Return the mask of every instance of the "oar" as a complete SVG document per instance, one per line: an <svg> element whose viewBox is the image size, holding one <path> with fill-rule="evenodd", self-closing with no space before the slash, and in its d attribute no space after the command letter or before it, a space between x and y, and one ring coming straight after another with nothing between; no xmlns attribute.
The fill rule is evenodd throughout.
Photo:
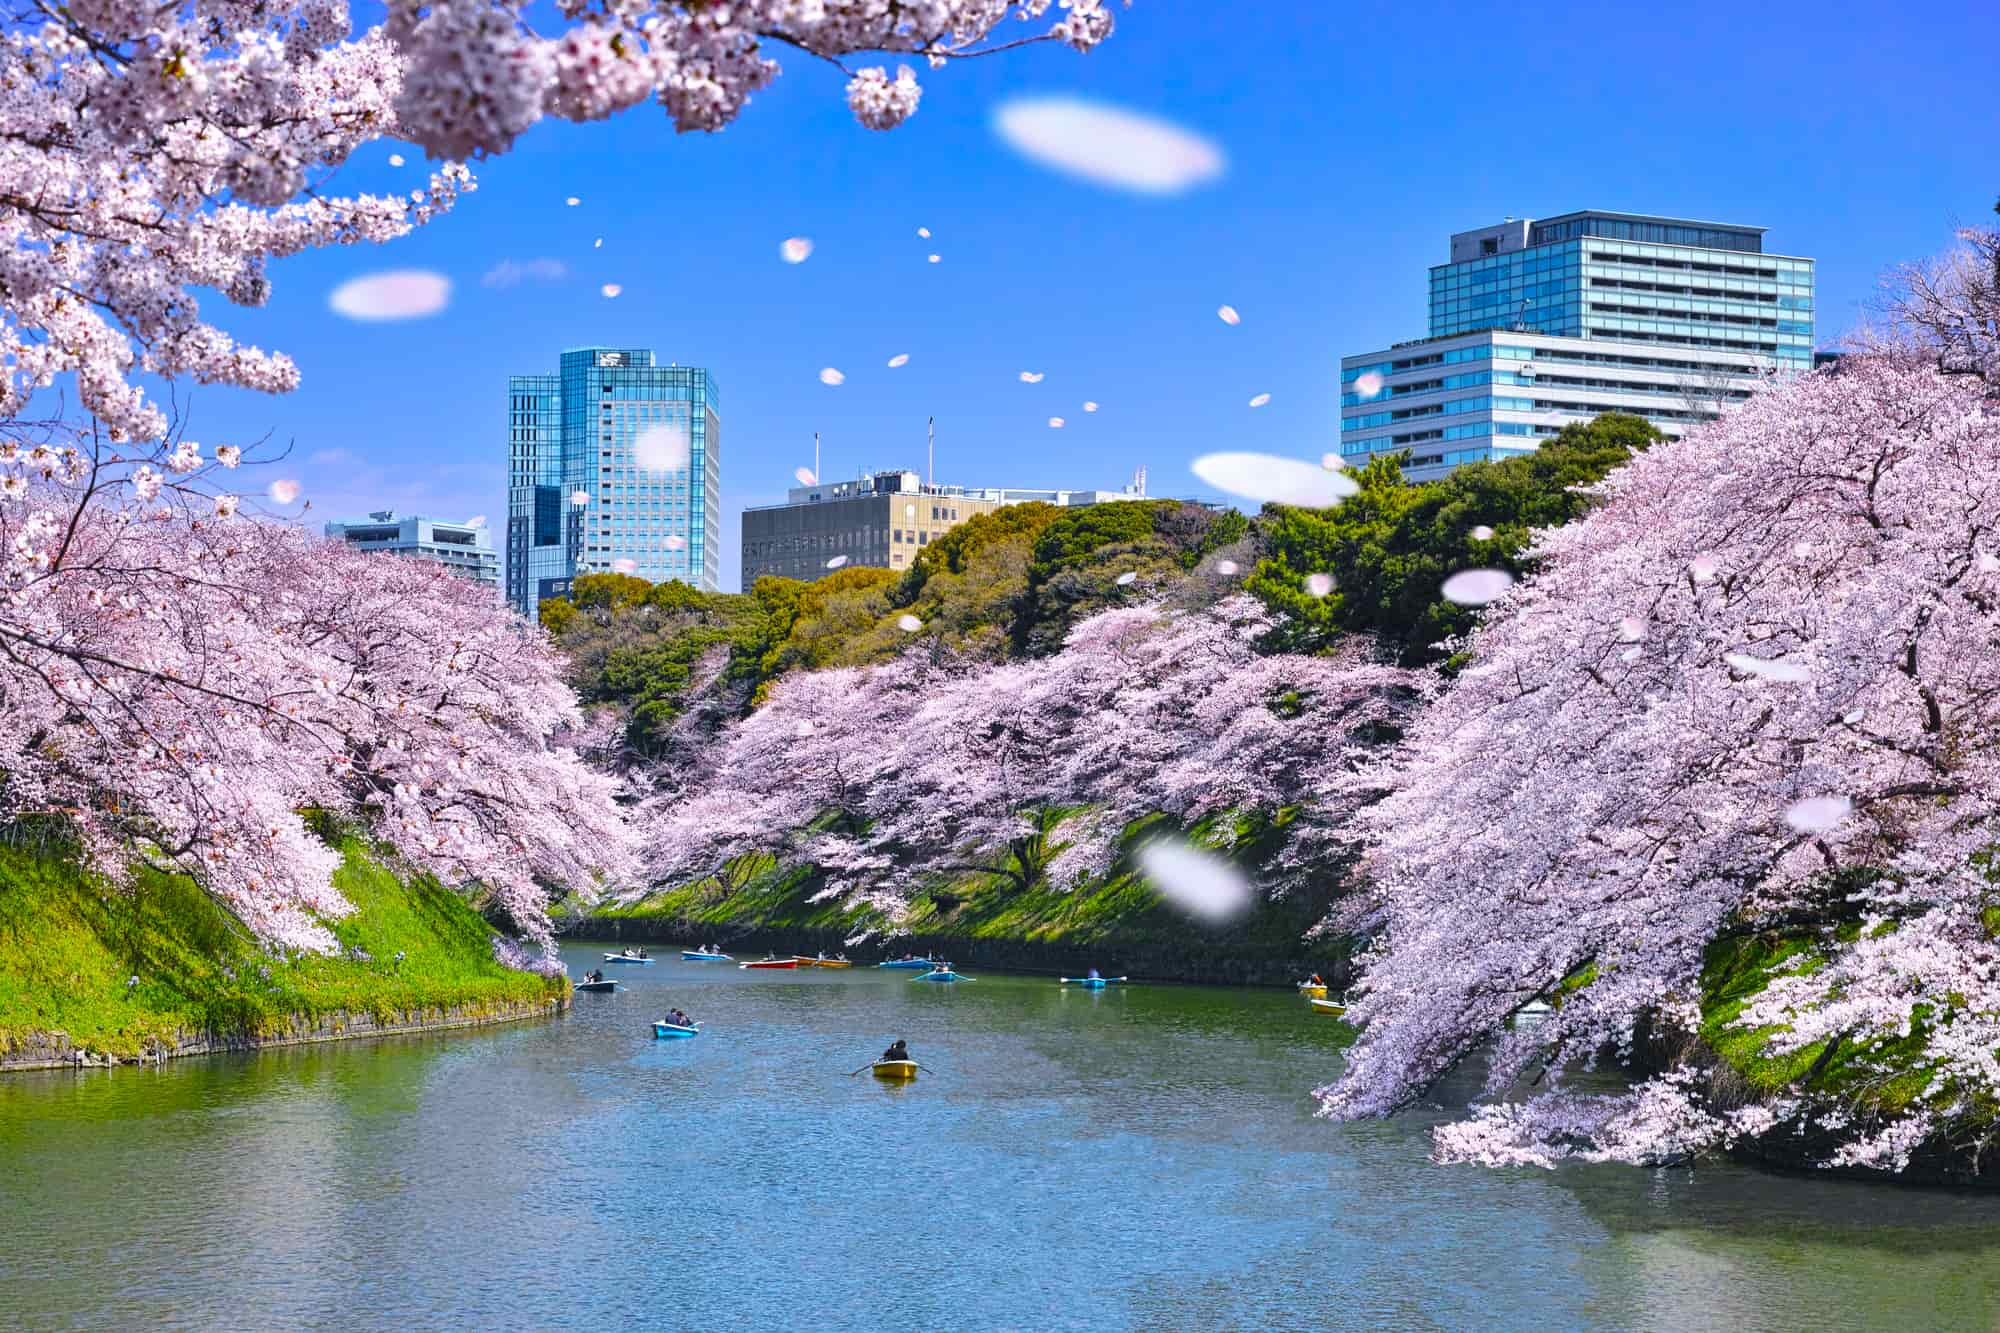
<svg viewBox="0 0 2000 1333"><path fill-rule="evenodd" d="M1110 983L1114 982L1119 983L1128 982L1129 976L1120 976L1118 977L1081 978L1061 977L1062 984L1082 984L1094 980Z"/></svg>

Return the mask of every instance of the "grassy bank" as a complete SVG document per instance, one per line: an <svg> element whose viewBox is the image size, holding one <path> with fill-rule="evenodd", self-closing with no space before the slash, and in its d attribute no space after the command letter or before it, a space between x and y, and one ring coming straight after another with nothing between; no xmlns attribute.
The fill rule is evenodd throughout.
<svg viewBox="0 0 2000 1333"><path fill-rule="evenodd" d="M492 957L488 927L463 899L431 880L398 880L358 837L337 837L334 843L345 857L335 881L356 911L332 927L344 950L359 947L373 961L309 956L291 961L265 954L241 923L184 877L142 868L129 890L113 889L66 858L0 845L0 1054L48 1034L64 1034L79 1047L125 1057L200 1032L269 1037L297 1022L339 1012L384 1017L410 1009L531 1003L560 992L565 983L502 968Z"/></svg>
<svg viewBox="0 0 2000 1333"><path fill-rule="evenodd" d="M1161 961L1204 955L1322 960L1330 966L1345 956L1343 940L1306 941L1303 937L1325 915L1331 899L1306 892L1259 905L1249 916L1226 927L1205 928L1161 903L1156 894L1134 875L1116 874L1072 890L1059 890L1039 881L1025 889L999 875L958 876L919 895L893 927L900 934L978 942L1031 944L1100 951L1108 957ZM663 890L624 906L602 908L572 925L573 934L591 935L593 923L652 923L723 941L750 932L884 932L892 924L875 911L847 907L837 899L813 902L823 886L810 867L783 865L762 854L734 862L723 875Z"/></svg>

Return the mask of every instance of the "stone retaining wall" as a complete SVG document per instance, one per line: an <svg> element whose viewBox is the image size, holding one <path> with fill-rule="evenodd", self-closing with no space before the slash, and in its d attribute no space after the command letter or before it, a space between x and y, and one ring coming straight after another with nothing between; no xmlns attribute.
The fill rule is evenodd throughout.
<svg viewBox="0 0 2000 1333"><path fill-rule="evenodd" d="M566 994L535 1001L453 1006L421 1006L380 1016L342 1011L311 1018L298 1015L286 1029L275 1033L183 1032L173 1044L154 1043L132 1058L92 1051L73 1042L67 1033L38 1034L0 1053L0 1072L55 1068L107 1067L123 1063L154 1064L181 1057L467 1028L549 1016L568 1008L571 998Z"/></svg>

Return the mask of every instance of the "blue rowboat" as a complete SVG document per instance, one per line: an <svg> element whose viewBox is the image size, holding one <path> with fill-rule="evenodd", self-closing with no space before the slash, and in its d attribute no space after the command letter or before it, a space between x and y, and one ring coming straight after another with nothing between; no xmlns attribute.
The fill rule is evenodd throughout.
<svg viewBox="0 0 2000 1333"><path fill-rule="evenodd" d="M699 962L718 961L735 961L731 956L721 953L706 953L698 951L688 951L684 950L681 955L682 961L695 961Z"/></svg>
<svg viewBox="0 0 2000 1333"><path fill-rule="evenodd" d="M681 1026L661 1020L653 1025L656 1039L663 1038L691 1038L699 1035L700 1023L689 1026Z"/></svg>
<svg viewBox="0 0 2000 1333"><path fill-rule="evenodd" d="M1065 985L1076 984L1088 989L1104 989L1108 984L1128 982L1128 977L1123 976L1115 977L1092 977L1078 978L1062 977L1061 982Z"/></svg>
<svg viewBox="0 0 2000 1333"><path fill-rule="evenodd" d="M915 959L905 959L880 962L877 967L884 969L913 970L929 970L934 964L933 960Z"/></svg>
<svg viewBox="0 0 2000 1333"><path fill-rule="evenodd" d="M913 981L923 982L950 983L961 981L973 981L977 979L964 976L951 971L940 972L934 971L914 978Z"/></svg>
<svg viewBox="0 0 2000 1333"><path fill-rule="evenodd" d="M1087 978L1078 983L1087 989L1102 989L1107 985L1103 978Z"/></svg>
<svg viewBox="0 0 2000 1333"><path fill-rule="evenodd" d="M649 957L640 957L632 955L611 953L604 953L603 960L608 963L627 964L642 964L649 965L657 960Z"/></svg>

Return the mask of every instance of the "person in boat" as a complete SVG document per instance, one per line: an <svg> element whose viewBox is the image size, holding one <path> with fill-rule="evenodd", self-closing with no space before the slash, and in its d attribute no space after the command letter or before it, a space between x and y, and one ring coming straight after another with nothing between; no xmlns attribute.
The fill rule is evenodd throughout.
<svg viewBox="0 0 2000 1333"><path fill-rule="evenodd" d="M949 971L949 964L941 961L934 961L931 969L933 973L944 973Z"/></svg>
<svg viewBox="0 0 2000 1333"><path fill-rule="evenodd" d="M1315 973L1310 976L1307 985L1314 987L1322 987L1324 984L1319 974Z"/></svg>
<svg viewBox="0 0 2000 1333"><path fill-rule="evenodd" d="M908 1050L905 1040L899 1038L885 1051L878 1062L908 1061L912 1059Z"/></svg>
<svg viewBox="0 0 2000 1333"><path fill-rule="evenodd" d="M1088 970L1087 978L1093 980L1100 979L1100 973L1094 966Z"/></svg>
<svg viewBox="0 0 2000 1333"><path fill-rule="evenodd" d="M637 957L643 959L649 956L645 948L641 947L638 951Z"/></svg>

